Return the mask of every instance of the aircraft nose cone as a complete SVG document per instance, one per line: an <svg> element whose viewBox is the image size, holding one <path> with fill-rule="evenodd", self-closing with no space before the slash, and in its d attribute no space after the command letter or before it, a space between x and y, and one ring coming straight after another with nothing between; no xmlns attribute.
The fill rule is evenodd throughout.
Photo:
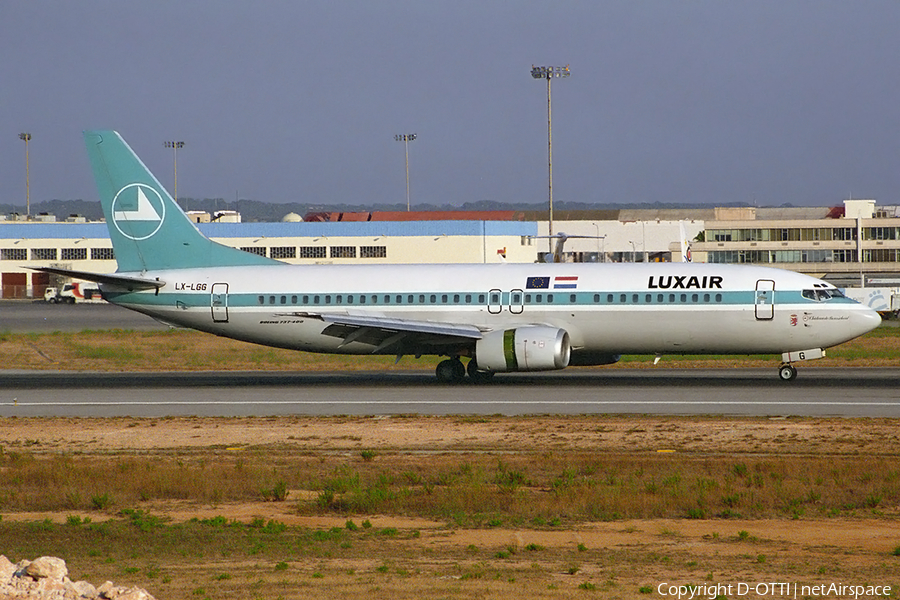
<svg viewBox="0 0 900 600"><path fill-rule="evenodd" d="M855 312L852 317L852 322L856 327L858 331L857 335L862 335L876 329L882 322L881 316L874 310L868 307L861 307L861 310Z"/></svg>

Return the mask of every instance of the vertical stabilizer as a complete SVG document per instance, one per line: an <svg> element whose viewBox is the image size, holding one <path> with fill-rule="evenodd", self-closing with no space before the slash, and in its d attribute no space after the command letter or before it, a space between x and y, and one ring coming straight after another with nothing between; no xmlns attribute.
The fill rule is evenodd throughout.
<svg viewBox="0 0 900 600"><path fill-rule="evenodd" d="M84 138L118 265L118 271L127 272L182 268L278 264L273 260L216 243L206 238L188 218L159 182L118 133L114 131L86 131Z"/></svg>

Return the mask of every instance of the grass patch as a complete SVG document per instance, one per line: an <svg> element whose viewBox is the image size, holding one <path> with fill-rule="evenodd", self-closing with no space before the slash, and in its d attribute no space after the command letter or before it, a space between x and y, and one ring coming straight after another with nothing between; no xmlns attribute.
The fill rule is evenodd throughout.
<svg viewBox="0 0 900 600"><path fill-rule="evenodd" d="M115 371L267 370L297 370L301 371L423 369L432 371L439 360L437 356L405 360L395 366L393 357L324 355L264 347L195 331L179 330L141 332L116 330L73 333L22 334L4 333L0 336L0 355L6 357L5 369L47 369ZM809 363L818 366L894 366L900 362L900 327L885 326L856 339L828 350L828 357ZM709 367L764 367L780 361L780 356L707 355L673 356L665 356L661 366L678 367L698 366ZM618 364L603 369L649 367L653 357L646 355L625 355Z"/></svg>
<svg viewBox="0 0 900 600"><path fill-rule="evenodd" d="M207 504L261 500L285 501L289 489L302 492L293 509L303 515L355 515L382 514L412 515L476 527L523 526L550 528L581 520L603 521L636 518L688 518L852 516L895 514L900 503L900 468L893 457L849 456L792 456L745 459L738 463L683 454L665 456L583 452L533 455L526 453L504 456L471 455L459 460L443 455L417 457L417 469L412 475L406 458L388 453L373 463L335 455L312 456L295 454L285 450L225 456L209 450L182 451L176 456L145 456L63 455L26 450L0 452L0 510L119 511L153 501L187 501ZM126 513L137 525L149 526L146 514ZM353 532L361 528L350 518L342 530Z"/></svg>

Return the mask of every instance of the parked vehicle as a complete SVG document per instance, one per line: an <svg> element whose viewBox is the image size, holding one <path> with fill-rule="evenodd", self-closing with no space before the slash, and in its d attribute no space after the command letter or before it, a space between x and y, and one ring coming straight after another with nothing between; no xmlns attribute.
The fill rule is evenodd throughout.
<svg viewBox="0 0 900 600"><path fill-rule="evenodd" d="M46 288L44 295L44 300L50 304L64 303L71 304L87 302L97 303L104 302L97 284L91 283L75 282L64 284L62 288L50 287Z"/></svg>

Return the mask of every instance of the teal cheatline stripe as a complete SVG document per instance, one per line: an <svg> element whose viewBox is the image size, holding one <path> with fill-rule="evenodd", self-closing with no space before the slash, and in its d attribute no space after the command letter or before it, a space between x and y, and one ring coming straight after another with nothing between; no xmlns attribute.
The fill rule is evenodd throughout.
<svg viewBox="0 0 900 600"><path fill-rule="evenodd" d="M507 367L508 370L513 371L517 370L518 366L515 349L515 329L511 329L504 332L503 342L504 354Z"/></svg>

